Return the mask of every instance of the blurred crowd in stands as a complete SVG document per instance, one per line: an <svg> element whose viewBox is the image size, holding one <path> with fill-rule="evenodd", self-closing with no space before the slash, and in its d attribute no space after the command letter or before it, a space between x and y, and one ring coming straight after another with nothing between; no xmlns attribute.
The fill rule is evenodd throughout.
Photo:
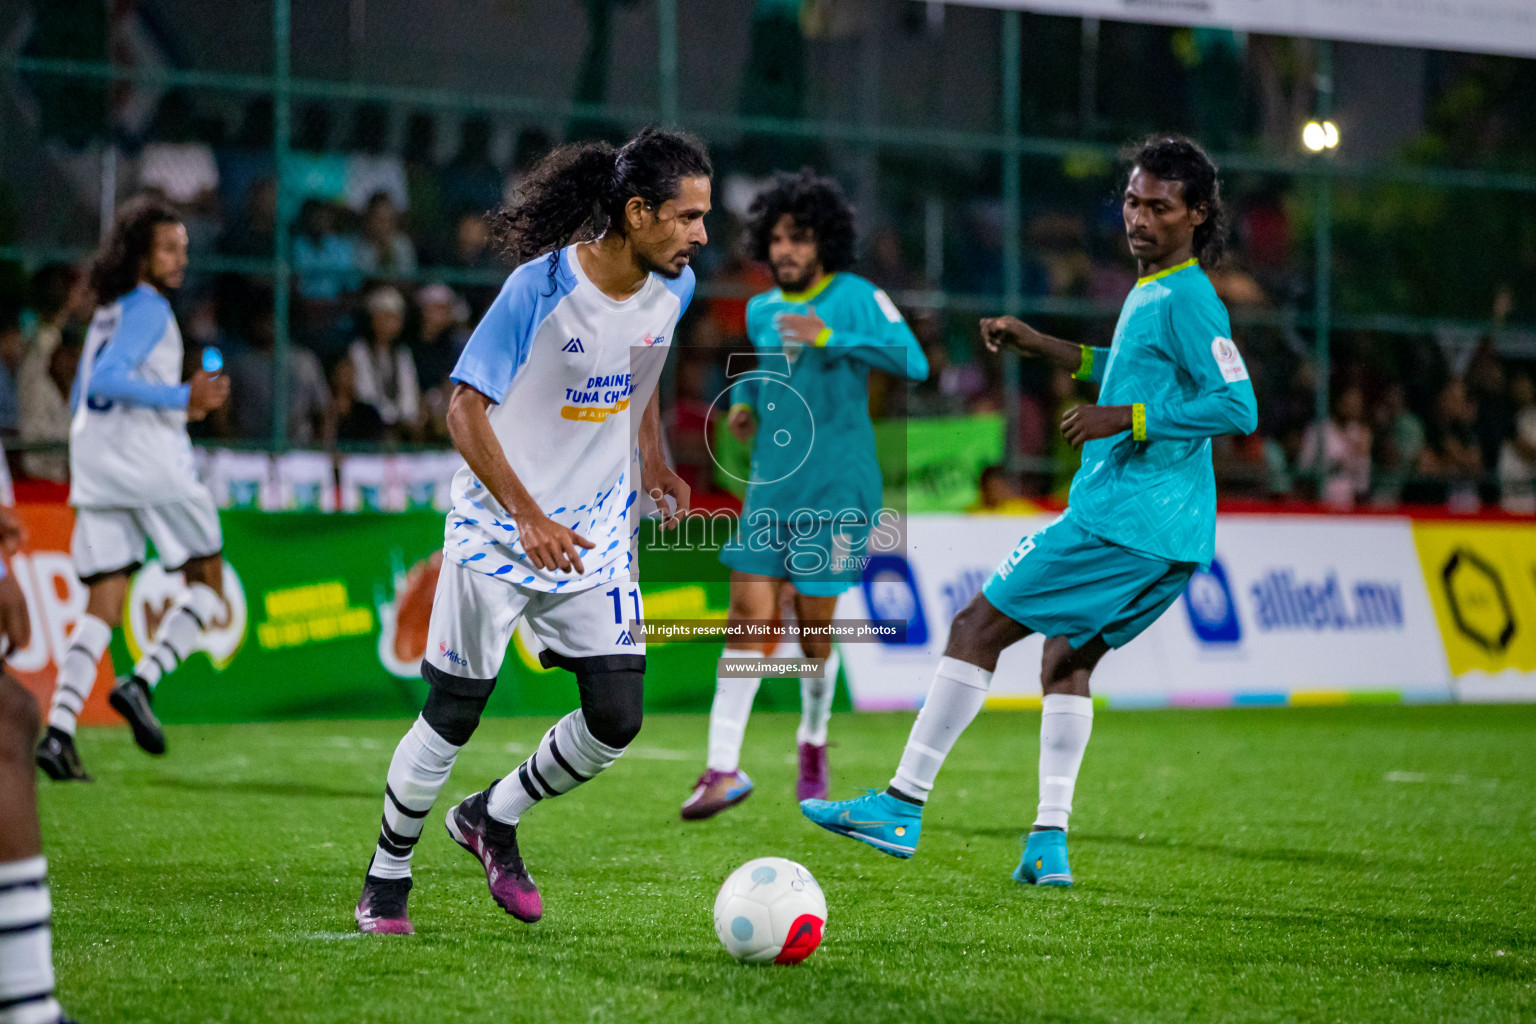
<svg viewBox="0 0 1536 1024"><path fill-rule="evenodd" d="M485 216L517 187L518 175L552 145L542 129L524 129L493 158L491 121L478 115L463 119L452 157L441 159L436 115L413 114L392 132L386 107L366 102L353 108L349 132L337 132L325 104L301 106L285 186L293 209L279 212L269 108L255 101L234 138L201 123L171 95L163 105L155 140L133 156L130 185L159 193L183 210L192 244L189 280L174 300L191 362L203 345L220 347L233 382L231 404L194 428L199 439L239 446L270 444L278 392L284 396L286 445L301 448L444 446L450 370L505 274ZM1351 332L1335 333L1329 362L1328 417L1318 423L1312 335L1273 314L1305 301L1286 203L1263 184L1244 193L1234 209L1233 257L1213 273L1259 393L1261 425L1254 437L1220 439L1215 457L1224 495L1318 503L1337 509L1390 507L1404 503L1536 513L1536 363L1506 358L1494 338ZM1093 400L1091 389L1040 364L1023 363L1018 403L1007 409L1004 366L976 342L977 311L946 308L942 294L983 295L1001 291L1000 208L993 200L954 201L939 250L899 212L864 218L861 272L898 297L929 357L931 378L910 388L875 374L870 401L875 417L997 414L1014 434L1017 470L991 469L981 504L1064 495L1077 459L1055 426L1071 404ZM53 262L33 270L22 301L0 300L0 434L13 451L13 471L26 478L66 480L69 396L93 302L80 266ZM715 436L728 351L745 345L745 299L773 286L766 269L744 260L738 246L739 220L760 178L726 169L717 181L711 245L699 256L700 296L682 327L664 393L672 454L697 489L719 486L706 437ZM1042 330L1087 343L1107 345L1115 308L1135 281L1112 193L1070 209L1028 209L1025 294L1101 303L1109 317L1030 317ZM289 219L292 278L286 380L278 382L271 262L279 216Z"/></svg>

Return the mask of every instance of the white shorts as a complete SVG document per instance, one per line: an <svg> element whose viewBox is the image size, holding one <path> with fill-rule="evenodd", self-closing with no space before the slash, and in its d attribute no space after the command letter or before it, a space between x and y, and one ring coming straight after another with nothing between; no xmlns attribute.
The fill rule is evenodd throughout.
<svg viewBox="0 0 1536 1024"><path fill-rule="evenodd" d="M644 638L632 636L631 623L644 617L638 584L626 579L572 593L553 593L523 588L502 579L476 572L445 557L437 584L429 627L426 663L449 676L490 681L498 675L515 626L524 615L536 634L555 653L574 658L614 655L645 655Z"/></svg>
<svg viewBox="0 0 1536 1024"><path fill-rule="evenodd" d="M198 496L160 505L140 507L87 507L77 508L71 548L76 575L88 585L110 575L135 572L146 558L146 540L152 541L161 564L169 571L179 570L190 559L220 554L223 543L217 509L209 496Z"/></svg>

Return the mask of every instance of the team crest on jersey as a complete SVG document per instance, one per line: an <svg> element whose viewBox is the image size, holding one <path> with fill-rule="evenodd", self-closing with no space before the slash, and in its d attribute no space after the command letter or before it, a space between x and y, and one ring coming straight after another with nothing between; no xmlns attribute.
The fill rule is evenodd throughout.
<svg viewBox="0 0 1536 1024"><path fill-rule="evenodd" d="M1241 355L1231 339L1217 336L1212 342L1212 352L1225 381L1231 383L1249 379L1249 375Z"/></svg>
<svg viewBox="0 0 1536 1024"><path fill-rule="evenodd" d="M562 347L562 352L580 353L584 353L584 348L580 337L574 337Z"/></svg>

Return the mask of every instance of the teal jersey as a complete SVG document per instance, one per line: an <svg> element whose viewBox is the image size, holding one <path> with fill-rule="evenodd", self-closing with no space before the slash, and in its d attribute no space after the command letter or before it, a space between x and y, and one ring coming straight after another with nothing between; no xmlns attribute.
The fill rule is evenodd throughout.
<svg viewBox="0 0 1536 1024"><path fill-rule="evenodd" d="M855 513L869 520L881 506L882 486L869 410L867 378L872 367L909 380L926 380L929 363L892 299L870 282L847 272L835 273L807 293L786 293L778 289L752 297L747 308L747 332L761 363L758 370L736 381L731 397L733 405L745 403L753 409L757 423L743 517L746 522L755 510L771 510L782 519L804 509L820 520ZM814 311L828 327L815 345L785 344L775 325L781 314Z"/></svg>
<svg viewBox="0 0 1536 1024"><path fill-rule="evenodd" d="M1109 349L1094 349L1085 364L1088 378L1101 380L1099 405L1133 405L1133 431L1087 442L1069 493L1069 512L1083 528L1105 540L1169 562L1195 562L1207 567L1214 556L1216 492L1211 453L1212 436L1252 433L1257 423L1257 405L1246 367L1232 340L1228 314L1203 270L1192 261L1139 280L1123 306Z"/></svg>

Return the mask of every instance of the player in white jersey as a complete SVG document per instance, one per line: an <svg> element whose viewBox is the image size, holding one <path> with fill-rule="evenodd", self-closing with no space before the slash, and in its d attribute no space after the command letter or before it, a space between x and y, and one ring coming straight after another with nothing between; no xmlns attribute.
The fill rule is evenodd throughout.
<svg viewBox="0 0 1536 1024"><path fill-rule="evenodd" d="M120 625L130 577L143 564L149 539L167 572L183 572L186 584L130 675L120 679L110 695L110 705L129 721L137 744L152 755L165 753L165 736L151 708L152 689L195 648L198 633L222 613L222 539L216 507L195 473L186 425L223 404L229 393L228 378L201 370L182 382L183 344L166 294L182 284L187 264L187 232L174 211L159 201L139 198L124 205L90 273L99 305L87 335L72 395L70 503L77 509L71 550L76 573L89 590L86 611L73 630L58 675L45 734L37 749L36 763L54 780L88 780L73 743L77 717L88 697L113 630Z"/></svg>
<svg viewBox="0 0 1536 1024"><path fill-rule="evenodd" d="M430 688L424 709L395 751L387 778L381 830L355 914L360 930L401 934L413 931L407 912L411 855L435 798L484 711L516 622L525 617L546 646L540 661L575 673L581 705L551 728L532 755L507 776L449 810L446 824L451 836L483 865L494 902L521 921L539 920L543 903L518 851L516 825L532 804L567 792L613 764L640 729L645 647L633 624L643 618L633 544L638 529L640 489L679 516L688 506L689 488L664 462L655 390L668 346L695 287L690 255L705 242L712 169L703 145L688 135L648 128L618 151L603 143L565 146L548 155L521 181L518 196L495 217L509 253L519 264L469 340L456 367L448 421L455 445L467 463L456 475L422 673Z"/></svg>

